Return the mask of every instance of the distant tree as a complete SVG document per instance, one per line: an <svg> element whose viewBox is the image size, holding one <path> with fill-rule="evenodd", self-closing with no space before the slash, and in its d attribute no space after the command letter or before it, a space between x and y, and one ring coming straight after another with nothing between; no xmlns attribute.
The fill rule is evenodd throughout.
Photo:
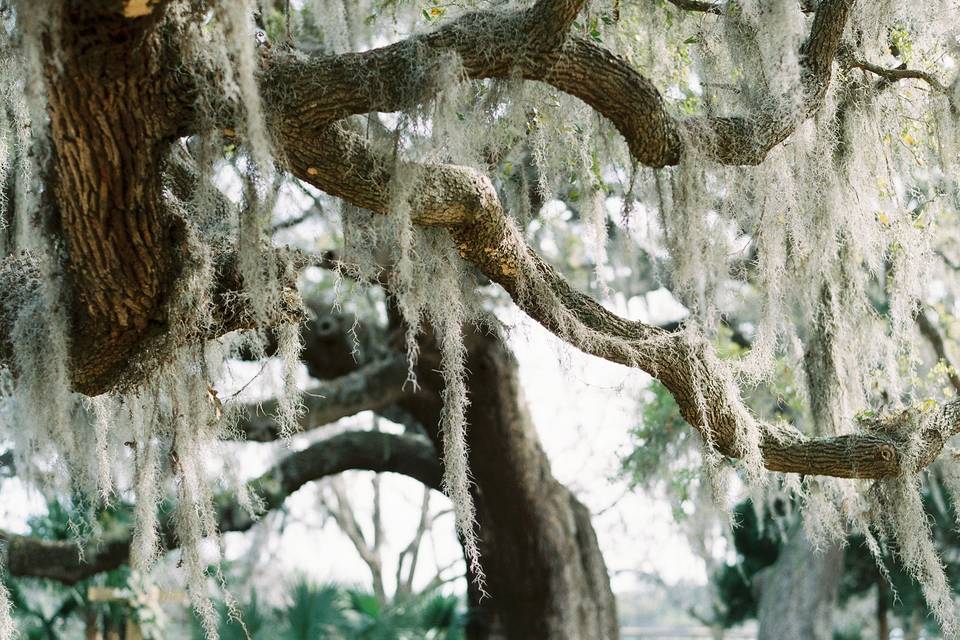
<svg viewBox="0 0 960 640"><path fill-rule="evenodd" d="M843 606L855 597L871 597L875 602L877 637L884 640L890 637L891 623L887 616L893 614L908 637L917 638L921 628L936 634L936 624L924 599L920 585L897 561L892 552L887 549L880 565L868 549L863 536L851 535L847 541L839 590L839 605ZM758 617L757 578L773 567L782 551L785 540L784 522L776 522L777 514L767 512L761 528L757 518L757 511L748 500L737 505L734 513L737 523L732 535L737 561L725 566L711 577L717 589L722 605L712 613L727 628ZM934 539L955 593L960 593L960 555L960 537L956 529L954 508L937 496L940 490L938 479L933 478L926 485L924 500L927 512L933 515ZM834 637L851 637L837 628Z"/></svg>

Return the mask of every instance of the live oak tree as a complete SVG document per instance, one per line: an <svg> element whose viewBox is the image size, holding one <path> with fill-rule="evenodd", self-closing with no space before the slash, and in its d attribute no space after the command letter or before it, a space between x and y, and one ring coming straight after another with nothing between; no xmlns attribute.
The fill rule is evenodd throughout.
<svg viewBox="0 0 960 640"><path fill-rule="evenodd" d="M279 40L253 32L253 3L192 0L39 1L3 4L1 151L6 257L0 270L0 357L6 363L4 433L16 454L17 472L54 491L83 493L91 503L111 497L118 484L134 487L136 525L129 550L135 568L149 569L170 526L179 540L196 610L215 634L200 543L225 523L215 500L205 466L220 439L240 431L240 407L217 394L218 369L228 357L281 357L287 389L274 403L277 434L293 433L304 411L294 386L302 314L295 273L330 257L274 246L267 241L276 181L294 177L340 200L344 241L336 267L343 277L384 286L405 349L408 384L429 380L436 393L418 418L443 453L442 477L430 476L451 498L475 591L484 590L484 568L507 559L480 555L484 520L495 521L496 498L473 501L465 436L471 411L467 375L473 357L510 383L508 357L470 349L471 336L497 325L488 309L505 297L563 341L589 354L647 373L665 385L702 447L701 454L719 496L731 458L755 495L789 492L807 507L807 534L818 543L858 532L880 558L887 543L918 581L945 634L957 635L954 608L917 489L922 470L935 463L957 478L955 456L942 453L960 428L960 405L929 382L917 327L939 361L950 355L940 329L920 305L933 301L948 318L956 280L957 40L950 2L688 2L551 0L416 5L392 2L320 3L306 14L290 13ZM550 476L540 449L523 428L469 460L478 480L502 463L518 474L543 472L515 498L526 507L563 502L573 521L582 510ZM569 268L529 243L552 200L570 202L594 267L589 292L571 285ZM643 287L645 264L691 313L682 327L662 327L614 312L615 288ZM751 411L743 397L785 365L810 408L793 413ZM583 601L555 627L570 637L615 637L612 608L589 620ZM751 349L743 358L720 358L712 342L724 324L749 333ZM601 560L587 553L572 576L563 566L555 584L604 582ZM278 498L267 481L237 486L237 502L252 511ZM216 184L226 156L242 176L238 206ZM171 523L158 521L156 506L171 479L180 505ZM284 483L303 472L307 457L284 460ZM295 17L315 46L297 45ZM611 194L623 204L619 217L607 210ZM545 517L542 535L558 531ZM501 418L518 418L509 402ZM528 538L534 552L550 547Z"/></svg>

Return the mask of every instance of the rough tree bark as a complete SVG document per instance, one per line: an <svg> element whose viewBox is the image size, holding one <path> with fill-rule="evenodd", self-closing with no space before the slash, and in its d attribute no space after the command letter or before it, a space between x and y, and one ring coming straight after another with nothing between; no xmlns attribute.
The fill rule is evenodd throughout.
<svg viewBox="0 0 960 640"><path fill-rule="evenodd" d="M498 336L473 332L467 336L470 399L468 441L484 567L490 597L481 600L472 580L470 596L476 613L469 629L470 639L549 640L605 640L619 638L615 601L588 509L565 487L554 478L524 401L515 358ZM437 444L440 406L436 393L424 393L401 402L426 427ZM426 390L440 389L439 355L429 343L422 349L418 375Z"/></svg>
<svg viewBox="0 0 960 640"><path fill-rule="evenodd" d="M490 596L481 600L472 581L470 599L474 611L469 630L470 640L612 640L619 637L614 597L588 510L553 475L525 405L516 361L508 347L496 336L471 332L467 342L470 398L468 444L470 448L484 567ZM437 443L442 381L437 374L439 355L428 340L424 342L418 374L421 387L417 393L401 392L407 371L394 354L358 366L351 354L353 344L343 331L353 323L328 317L310 322L304 358L312 374L326 381L316 390L319 397L304 422L308 428L367 409L391 414L384 398L412 416ZM422 437L374 432L345 432L289 456L252 483L270 510L281 506L285 498L310 481L351 469L401 473L439 490L441 470L435 447ZM91 540L80 562L75 543L45 541L0 532L0 542L6 542L5 564L13 575L45 577L69 584L127 562L130 539ZM222 531L244 531L255 523L229 496L217 500ZM241 424L247 434L262 442L278 438L275 426L256 413ZM170 524L165 537L168 547L176 545Z"/></svg>
<svg viewBox="0 0 960 640"><path fill-rule="evenodd" d="M467 327L466 336L469 399L467 439L480 535L480 545L490 598L481 598L473 579L469 582L472 616L467 635L473 640L610 640L619 638L616 606L605 565L587 508L565 487L554 478L526 407L515 357L499 336ZM440 423L442 379L439 374L440 354L429 336L422 340L417 374L420 391L401 395L396 405L424 428L440 451ZM331 330L325 343L308 336L307 363L314 375L325 377L324 370L343 376L345 370L331 363L350 363L351 342L343 335Z"/></svg>
<svg viewBox="0 0 960 640"><path fill-rule="evenodd" d="M759 591L758 614L760 640L830 640L833 636L833 611L843 570L843 552L841 546L835 544L821 550L815 550L810 543L801 523L791 532L776 562L755 577L756 585Z"/></svg>

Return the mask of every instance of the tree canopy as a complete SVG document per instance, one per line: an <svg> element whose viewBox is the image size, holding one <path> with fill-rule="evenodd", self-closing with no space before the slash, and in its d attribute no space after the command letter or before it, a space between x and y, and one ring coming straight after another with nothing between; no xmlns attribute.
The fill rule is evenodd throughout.
<svg viewBox="0 0 960 640"><path fill-rule="evenodd" d="M400 387L419 385L425 340L431 341L429 366L440 372L438 430L443 464L415 464L422 441L399 435L345 436L390 439L400 453L367 461L377 469L404 468L449 495L475 587L485 589L466 437L471 336L500 332L497 312L512 304L573 348L653 376L674 401L718 497L735 469L760 505L786 493L806 509L805 527L813 542L861 535L879 563L892 545L947 636L959 633L954 603L923 507L920 488L924 470L936 464L954 502L960 498L960 466L948 443L960 430L960 379L950 363L959 266L957 2L597 0L375 0L290 3L198 0L26 0L0 3L0 211L4 225L0 288L0 359L4 365L1 433L18 474L54 493L84 496L92 511L100 501L129 500L134 516L133 537L98 546L92 562L129 551L134 570L148 570L174 536L208 637L217 635L217 610L202 588L208 572L200 544L223 529L248 527L255 514L319 474L317 458L298 451L254 483L235 482L227 504L208 468L222 439L289 436L321 405L297 391L298 358L309 335L297 274L314 266L386 292L381 314L395 319L406 362L377 363ZM336 246L289 247L276 242L274 214L285 185L297 185L325 203L311 214L340 221ZM276 359L284 382L266 422L216 388L230 359ZM683 324L659 324L627 303L662 285L687 311ZM57 546L17 537L7 548L7 562L42 563ZM783 383L795 390L796 402L756 402ZM5 597L0 597L0 639L12 634ZM731 331L745 349L722 354L717 345ZM170 488L178 505L169 518L158 514Z"/></svg>

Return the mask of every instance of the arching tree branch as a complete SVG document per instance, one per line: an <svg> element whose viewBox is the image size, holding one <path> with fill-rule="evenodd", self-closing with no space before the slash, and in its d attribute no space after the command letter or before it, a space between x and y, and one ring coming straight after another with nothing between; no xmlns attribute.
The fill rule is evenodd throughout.
<svg viewBox="0 0 960 640"><path fill-rule="evenodd" d="M439 461L430 442L422 437L367 431L355 431L341 434L289 455L272 469L252 482L251 487L263 499L266 510L277 509L287 497L309 482L349 470L364 470L399 473L413 478L434 489L439 489L441 475ZM7 567L12 575L48 578L69 585L102 572L112 570L128 562L130 538L126 535L113 539L95 539L84 543L82 562L77 544L69 541L52 541L0 531L0 542L3 546L0 564ZM223 495L216 500L220 531L247 531L256 521L238 506L231 495ZM172 521L163 524L165 547L172 550L177 545Z"/></svg>
<svg viewBox="0 0 960 640"><path fill-rule="evenodd" d="M305 430L316 428L364 411L376 411L384 409L397 402L404 394L403 388L407 375L407 366L403 358L399 356L369 363L352 372L333 379L324 381L303 393L303 400L306 410L301 419L301 428ZM277 440L281 437L274 416L276 412L277 400L271 400L250 407L247 411L248 415L240 420L239 429L247 440L264 442Z"/></svg>
<svg viewBox="0 0 960 640"><path fill-rule="evenodd" d="M653 83L620 58L593 43L571 37L560 47L534 48L523 25L531 19L527 12L469 14L435 31L367 52L315 58L307 62L281 54L266 60L263 81L266 102L277 118L277 129L316 132L346 116L376 111L394 111L415 106L431 98L440 87L436 80L443 65L460 64L466 77L473 79L519 77L545 82L582 100L613 122L625 139L636 161L653 168L679 163L686 143L694 144L698 153L725 164L758 164L770 150L793 132L797 125L819 109L831 78L831 69L853 0L829 0L819 3L808 38L801 47L801 80L796 89L802 96L771 96L759 112L733 117L694 117L679 121L668 113L663 98ZM294 93L279 90L292 82L300 88Z"/></svg>
<svg viewBox="0 0 960 640"><path fill-rule="evenodd" d="M462 166L410 166L401 169L413 173L412 219L419 224L440 225L448 228L462 256L509 292L519 307L557 336L585 352L621 364L642 369L665 384L675 398L685 419L722 454L736 458L761 456L768 470L853 478L876 478L896 475L925 466L938 455L948 437L960 431L960 401L945 404L930 415L904 414L865 427L858 433L828 438L807 438L794 428L757 421L744 404L730 372L719 360L709 343L683 331L668 332L660 328L620 317L569 285L563 276L531 250L507 216L493 186L484 175ZM300 178L363 207L385 214L391 209L389 162L376 156L358 135L334 126L312 142L300 141L289 155L292 170ZM745 434L758 433L757 445L752 448ZM910 429L920 434L919 440L910 445Z"/></svg>

